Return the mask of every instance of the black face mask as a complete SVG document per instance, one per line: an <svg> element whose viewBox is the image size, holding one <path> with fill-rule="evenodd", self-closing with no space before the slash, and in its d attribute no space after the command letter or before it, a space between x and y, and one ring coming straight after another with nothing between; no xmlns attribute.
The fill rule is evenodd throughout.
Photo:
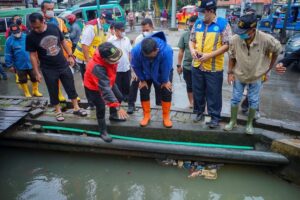
<svg viewBox="0 0 300 200"><path fill-rule="evenodd" d="M21 19L17 19L16 22L17 25L21 25L22 24L22 20Z"/></svg>

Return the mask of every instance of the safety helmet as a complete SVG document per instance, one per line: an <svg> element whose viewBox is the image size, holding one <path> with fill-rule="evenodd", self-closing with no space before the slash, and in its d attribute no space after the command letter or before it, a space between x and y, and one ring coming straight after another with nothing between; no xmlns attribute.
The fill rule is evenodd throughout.
<svg viewBox="0 0 300 200"><path fill-rule="evenodd" d="M76 20L76 16L73 14L69 14L71 15L66 16L66 18L69 22L71 24L75 22Z"/></svg>

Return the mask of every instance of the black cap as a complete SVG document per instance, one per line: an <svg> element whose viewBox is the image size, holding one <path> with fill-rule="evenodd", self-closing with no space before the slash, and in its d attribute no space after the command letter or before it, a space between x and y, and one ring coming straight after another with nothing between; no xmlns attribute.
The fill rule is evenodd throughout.
<svg viewBox="0 0 300 200"><path fill-rule="evenodd" d="M248 14L241 16L236 26L235 27L234 32L237 34L242 34L246 33L249 29L254 28L257 26L257 18L255 14L253 13L249 14Z"/></svg>
<svg viewBox="0 0 300 200"><path fill-rule="evenodd" d="M102 58L104 58L110 61L111 62L117 62L122 56L123 55L122 50L121 50L115 46L111 43L109 42L105 42L100 45L98 49L99 49L99 52Z"/></svg>
<svg viewBox="0 0 300 200"><path fill-rule="evenodd" d="M123 29L125 29L125 24L121 22L117 22L114 24L114 28L118 30Z"/></svg>
<svg viewBox="0 0 300 200"><path fill-rule="evenodd" d="M10 27L10 33L14 34L18 33L22 32L21 31L18 25L16 24L11 24Z"/></svg>
<svg viewBox="0 0 300 200"><path fill-rule="evenodd" d="M212 9L216 8L217 6L216 0L200 0L202 1L198 1L198 7L199 5L198 11L200 12L204 12L205 10Z"/></svg>

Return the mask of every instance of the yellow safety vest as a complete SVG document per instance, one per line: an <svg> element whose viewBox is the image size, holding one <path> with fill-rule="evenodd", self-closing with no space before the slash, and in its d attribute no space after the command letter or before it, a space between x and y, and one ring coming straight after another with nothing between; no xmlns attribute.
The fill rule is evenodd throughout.
<svg viewBox="0 0 300 200"><path fill-rule="evenodd" d="M195 24L196 47L196 51L200 53L210 53L218 49L222 46L222 39L221 34L227 24L226 20L222 18L218 18L216 23L212 23L208 26L204 24L201 20L198 20ZM214 72L223 70L224 60L224 54L221 54L202 63L197 59L193 60L193 66L196 67L200 67L204 70L206 71L210 71Z"/></svg>
<svg viewBox="0 0 300 200"><path fill-rule="evenodd" d="M99 29L97 25L94 25L94 30L95 36L92 42L89 47L89 57L91 58L94 54L95 50L97 49L99 45L106 41L106 38L104 34L102 29ZM82 61L85 61L85 58L82 49L81 39L82 35L76 46L76 48L73 54L76 58Z"/></svg>

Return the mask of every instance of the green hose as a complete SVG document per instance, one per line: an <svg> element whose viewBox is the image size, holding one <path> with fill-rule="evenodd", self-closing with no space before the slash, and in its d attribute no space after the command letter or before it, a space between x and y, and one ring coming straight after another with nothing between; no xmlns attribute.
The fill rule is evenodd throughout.
<svg viewBox="0 0 300 200"><path fill-rule="evenodd" d="M201 143L183 142L175 141L168 141L164 140L148 139L143 138L131 137L123 136L110 134L111 138L131 141L146 142L151 143L170 144L179 145L190 146L201 147L220 148L228 148L232 149L249 150L253 150L253 147L251 146L230 145L219 144L203 143ZM80 129L75 128L71 128L56 126L42 126L43 129L50 130L65 131L69 132L82 133L98 136L100 135L100 133L95 131L88 131Z"/></svg>

